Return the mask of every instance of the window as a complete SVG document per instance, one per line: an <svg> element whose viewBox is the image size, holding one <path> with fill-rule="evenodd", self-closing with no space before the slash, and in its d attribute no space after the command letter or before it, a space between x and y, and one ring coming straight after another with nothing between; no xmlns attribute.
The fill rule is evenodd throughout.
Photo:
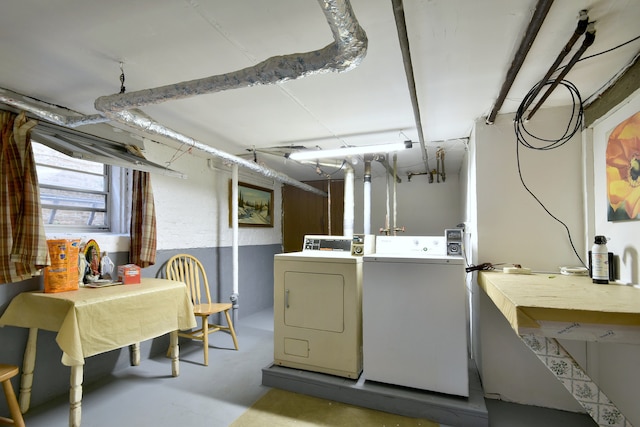
<svg viewBox="0 0 640 427"><path fill-rule="evenodd" d="M116 213L123 211L117 206L122 198L116 193L123 187L119 184L125 172L122 168L106 165L96 162L73 158L33 140L32 144L39 182L43 220L47 230L72 231L106 231L123 232L118 225L123 223Z"/></svg>

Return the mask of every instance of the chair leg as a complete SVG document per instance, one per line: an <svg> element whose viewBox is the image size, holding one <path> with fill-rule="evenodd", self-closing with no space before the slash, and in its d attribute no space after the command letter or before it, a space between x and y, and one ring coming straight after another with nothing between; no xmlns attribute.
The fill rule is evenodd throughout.
<svg viewBox="0 0 640 427"><path fill-rule="evenodd" d="M2 383L8 407L13 421L13 425L17 427L25 427L25 425L16 396L11 383L10 379L8 379Z"/></svg>
<svg viewBox="0 0 640 427"><path fill-rule="evenodd" d="M209 356L209 350L208 339L209 335L208 328L208 316L203 316L202 318L201 316L202 324L203 335L204 353L204 362L205 366L208 366Z"/></svg>
<svg viewBox="0 0 640 427"><path fill-rule="evenodd" d="M229 310L224 311L229 328L234 344L236 350L239 350L238 345L236 334L231 319L229 312Z"/></svg>

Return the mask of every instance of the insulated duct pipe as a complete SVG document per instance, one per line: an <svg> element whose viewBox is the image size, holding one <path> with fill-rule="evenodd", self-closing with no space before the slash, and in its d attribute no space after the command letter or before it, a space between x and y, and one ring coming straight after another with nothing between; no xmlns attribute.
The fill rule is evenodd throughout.
<svg viewBox="0 0 640 427"><path fill-rule="evenodd" d="M184 144L189 145L234 164L245 167L253 171L282 183L294 186L308 192L327 197L326 193L271 169L224 152L207 145L200 143L189 137L164 127L151 119L138 110L135 114L128 112L123 112L123 123L139 128L143 125L155 129L152 133L164 136ZM87 125L111 121L108 117L95 115L87 116L64 115L50 111L60 107L39 101L32 100L25 96L0 88L0 102L19 109L29 112L42 119L59 125L73 128L82 125ZM127 122L135 120L135 124Z"/></svg>
<svg viewBox="0 0 640 427"><path fill-rule="evenodd" d="M558 85L577 62L588 47L592 45L595 40L595 28L593 23L590 23L586 32L584 40L581 46L561 72L554 80L536 105L528 115L527 120L530 120L548 97ZM543 82L540 84L544 84L547 82Z"/></svg>
<svg viewBox="0 0 640 427"><path fill-rule="evenodd" d="M364 158L364 170L363 209L363 216L364 234L367 235L371 234L371 163L374 156L366 155Z"/></svg>
<svg viewBox="0 0 640 427"><path fill-rule="evenodd" d="M279 83L311 75L329 72L341 72L353 69L360 63L366 54L367 46L367 36L358 23L348 0L318 0L333 34L334 42L321 49L315 51L272 57L254 66L233 72L151 89L100 97L94 103L96 109L105 113L110 119L182 142L208 153L280 181L326 197L326 193L269 169L205 145L161 125L145 116L135 114L130 110L141 106L233 89Z"/></svg>
<svg viewBox="0 0 640 427"><path fill-rule="evenodd" d="M232 89L279 83L311 75L329 72L341 72L353 69L360 63L366 54L367 44L366 34L357 21L348 0L318 0L333 34L334 42L321 49L315 51L272 57L254 66L230 73L150 89L99 97L95 102L95 109L104 112L113 112L205 94L214 93Z"/></svg>
<svg viewBox="0 0 640 427"><path fill-rule="evenodd" d="M426 170L429 171L428 156L423 133L419 106L414 77L410 51L403 5L402 0L392 0L393 9L400 46L403 58L404 67L414 115L415 122L419 138L419 142L421 147L423 160Z"/></svg>
<svg viewBox="0 0 640 427"><path fill-rule="evenodd" d="M588 14L586 9L579 12L579 19L576 28L574 32L559 54L556 59L531 95L528 99L527 103L523 106L522 111L526 111L547 81L551 78L551 76L557 69L566 56L571 50L573 46L581 35L585 33L588 25Z"/></svg>
<svg viewBox="0 0 640 427"><path fill-rule="evenodd" d="M222 159L232 164L237 164L241 166L282 183L291 185L315 194L326 197L326 193L313 187L293 179L286 175L251 161L238 157L202 143L188 136L182 134L164 126L140 112L136 114L129 110L117 112L107 112L106 115L117 121L143 130L149 133L164 136Z"/></svg>
<svg viewBox="0 0 640 427"><path fill-rule="evenodd" d="M61 126L73 128L83 125L102 123L110 121L107 117L100 115L79 116L75 115L65 115L51 111L52 108L60 108L11 91L6 89L0 88L0 102L31 113L42 119Z"/></svg>
<svg viewBox="0 0 640 427"><path fill-rule="evenodd" d="M343 235L347 237L353 237L354 227L355 194L355 175L353 167L349 163L345 164L344 189L344 204Z"/></svg>
<svg viewBox="0 0 640 427"><path fill-rule="evenodd" d="M510 89L540 29L549 10L553 3L553 0L539 0L529 25L511 64L497 99L489 115L486 120L486 124L493 124L498 113L507 96Z"/></svg>

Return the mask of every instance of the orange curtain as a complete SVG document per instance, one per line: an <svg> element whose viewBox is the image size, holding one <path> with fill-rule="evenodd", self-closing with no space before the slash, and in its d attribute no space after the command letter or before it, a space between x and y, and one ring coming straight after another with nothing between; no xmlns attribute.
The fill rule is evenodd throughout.
<svg viewBox="0 0 640 427"><path fill-rule="evenodd" d="M28 120L24 111L18 115L3 110L0 114L0 125L2 144L0 156L0 199L2 203L0 210L0 283L8 283L20 281L30 278L45 266L50 265L50 261L41 211L39 189L35 163L31 146L30 131L38 123L34 120Z"/></svg>

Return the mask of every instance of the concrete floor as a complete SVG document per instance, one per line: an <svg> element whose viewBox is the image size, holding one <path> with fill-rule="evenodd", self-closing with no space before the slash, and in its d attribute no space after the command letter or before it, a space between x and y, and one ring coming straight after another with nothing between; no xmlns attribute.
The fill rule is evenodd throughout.
<svg viewBox="0 0 640 427"><path fill-rule="evenodd" d="M230 336L223 334L213 334L210 352L210 364L207 368L202 365L202 353L201 344L188 342L181 345L180 377L172 378L170 361L162 355L149 359L143 359L140 366L124 368L97 382L85 385L82 404L82 427L141 426L196 426L227 427L270 388L262 384L262 370L271 365L273 358L273 317L271 309L254 315L239 320L237 327L240 350L234 351ZM489 417L489 427L579 427L596 425L587 415L513 404L487 399L486 404ZM32 409L24 416L27 427L68 426L69 397L65 395Z"/></svg>

